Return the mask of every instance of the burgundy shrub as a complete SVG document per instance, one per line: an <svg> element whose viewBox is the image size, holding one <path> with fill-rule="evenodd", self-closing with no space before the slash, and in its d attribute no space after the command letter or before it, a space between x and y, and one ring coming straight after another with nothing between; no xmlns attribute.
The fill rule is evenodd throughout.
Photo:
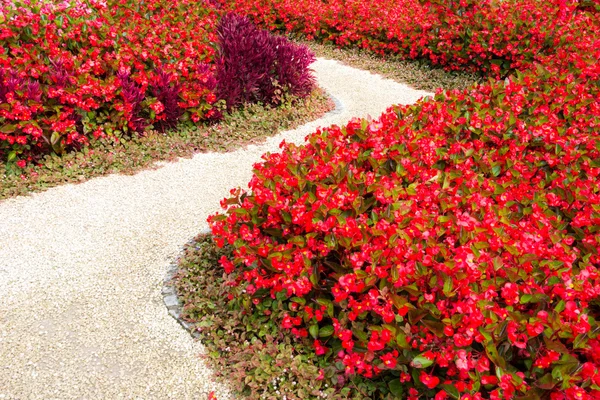
<svg viewBox="0 0 600 400"><path fill-rule="evenodd" d="M130 78L130 74L123 70L122 70L117 73L117 77L120 82L122 91L121 90L121 95L124 100L125 106L125 117L128 121L128 126L135 132L139 134L143 133L147 125L146 120L141 115L141 102L145 99L144 91Z"/></svg>
<svg viewBox="0 0 600 400"><path fill-rule="evenodd" d="M42 101L42 91L39 82L32 80L28 80L25 90L25 94L26 98L33 101L38 103Z"/></svg>
<svg viewBox="0 0 600 400"><path fill-rule="evenodd" d="M314 53L307 47L303 45L297 45L282 37L273 37L277 54L275 68L278 84L288 93L298 97L305 97L309 95L313 89L315 84L314 78L310 72L309 66L316 60Z"/></svg>
<svg viewBox="0 0 600 400"><path fill-rule="evenodd" d="M0 102L4 102L8 101L8 94L13 93L17 90L20 90L24 82L22 78L18 76L18 74L10 68L6 69L2 68L4 69L0 69Z"/></svg>
<svg viewBox="0 0 600 400"><path fill-rule="evenodd" d="M51 60L51 66L49 73L49 77L52 83L59 88L63 88L71 84L72 77L71 75L64 66L62 61L59 59L57 60Z"/></svg>
<svg viewBox="0 0 600 400"><path fill-rule="evenodd" d="M201 82L202 86L212 92L216 91L217 80L210 64L204 63L199 63L196 69L199 76L204 76L204 78Z"/></svg>
<svg viewBox="0 0 600 400"><path fill-rule="evenodd" d="M5 69L2 67L0 67L0 103L4 103L6 100L6 96L8 93L8 88L5 82Z"/></svg>
<svg viewBox="0 0 600 400"><path fill-rule="evenodd" d="M155 129L162 132L176 127L179 120L183 114L183 110L179 105L181 86L178 82L172 82L173 76L162 68L158 68L154 84L151 89L153 96L162 103L164 110L157 116L157 120L154 124Z"/></svg>
<svg viewBox="0 0 600 400"><path fill-rule="evenodd" d="M217 60L217 92L219 99L225 100L228 110L245 102L251 102L262 101L261 94L268 91L269 81L269 73L275 59L275 51L269 44L269 33L257 29L246 17L242 17L230 12L222 18L217 27L217 32L220 43L219 56Z"/></svg>
<svg viewBox="0 0 600 400"><path fill-rule="evenodd" d="M217 27L217 31L220 43L219 56L217 60L217 92L219 99L224 99L229 109L246 102L261 102L271 104L278 104L281 99L278 89L299 96L307 96L315 85L308 67L314 60L314 56L307 47L295 45L284 38L275 36L254 26L248 18L232 13L228 13L222 18Z"/></svg>

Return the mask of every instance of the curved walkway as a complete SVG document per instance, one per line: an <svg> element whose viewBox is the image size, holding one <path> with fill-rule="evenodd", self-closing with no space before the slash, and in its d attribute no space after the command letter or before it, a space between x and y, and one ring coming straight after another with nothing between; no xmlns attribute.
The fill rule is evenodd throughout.
<svg viewBox="0 0 600 400"><path fill-rule="evenodd" d="M300 143L318 127L345 123L351 116L377 116L393 103L410 103L427 94L330 60L319 59L313 66L320 85L337 100L338 109L321 119L267 140L264 144L225 154L201 154L131 176L113 175L94 179L78 185L65 185L28 197L0 201L0 399L116 399L120 398L159 399L205 399L208 392L214 389L221 400L227 397L225 388L216 386L200 355L204 349L167 312L161 296L161 288L168 265L177 255L182 245L207 226L206 217L219 210L219 201L228 195L230 187L245 186L250 179L252 166L264 152L277 151L281 140Z"/></svg>

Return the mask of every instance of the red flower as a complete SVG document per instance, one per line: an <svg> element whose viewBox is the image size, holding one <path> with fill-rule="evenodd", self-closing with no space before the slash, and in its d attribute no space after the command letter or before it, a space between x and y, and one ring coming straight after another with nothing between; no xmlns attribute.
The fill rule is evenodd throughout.
<svg viewBox="0 0 600 400"><path fill-rule="evenodd" d="M390 352L380 356L380 358L385 366L386 367L390 369L396 368L395 367L397 363L398 353L395 349L393 352Z"/></svg>
<svg viewBox="0 0 600 400"><path fill-rule="evenodd" d="M490 375L485 375L481 377L481 383L484 385L493 385L497 384L498 381L497 377Z"/></svg>
<svg viewBox="0 0 600 400"><path fill-rule="evenodd" d="M425 371L421 371L420 377L420 381L427 387L430 389L434 389L440 382L440 380L438 377L427 374Z"/></svg>
<svg viewBox="0 0 600 400"><path fill-rule="evenodd" d="M315 354L318 355L323 355L327 353L328 348L322 345L320 341L319 340L315 340L313 343L313 346L315 350Z"/></svg>
<svg viewBox="0 0 600 400"><path fill-rule="evenodd" d="M219 260L220 265L222 266L227 274L231 274L235 268L234 264L228 259L224 256L222 256Z"/></svg>

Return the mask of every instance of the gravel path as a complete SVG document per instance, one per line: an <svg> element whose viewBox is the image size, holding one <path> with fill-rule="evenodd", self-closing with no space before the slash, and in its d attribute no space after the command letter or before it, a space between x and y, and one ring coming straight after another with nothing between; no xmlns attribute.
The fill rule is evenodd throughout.
<svg viewBox="0 0 600 400"><path fill-rule="evenodd" d="M161 296L161 288L167 267L177 255L181 246L206 227L206 217L218 210L220 200L227 196L231 187L245 187L251 176L251 168L264 152L276 151L281 140L300 142L318 127L344 123L353 116L377 116L391 104L413 102L427 94L330 60L319 59L313 66L320 85L336 99L339 108L319 120L270 139L263 145L253 146L228 154L201 154L131 176L113 175L99 178L77 185L65 185L28 197L21 197L0 202L0 374L0 399L205 399L208 392L214 390L221 400L228 397L226 389L211 381L211 373L199 356L204 349L168 315Z"/></svg>

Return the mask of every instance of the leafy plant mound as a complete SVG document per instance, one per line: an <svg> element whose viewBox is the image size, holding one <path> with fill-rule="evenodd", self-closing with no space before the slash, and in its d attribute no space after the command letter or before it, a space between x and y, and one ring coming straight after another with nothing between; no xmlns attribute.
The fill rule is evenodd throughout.
<svg viewBox="0 0 600 400"><path fill-rule="evenodd" d="M226 100L228 110L247 102L279 105L291 97L306 98L315 87L309 68L315 57L306 47L294 45L288 40L257 29L248 19L220 11L208 3L186 0L168 1L164 0L132 1L69 0L64 2L0 0L0 159L8 163L9 171L19 172L29 161L37 162L47 154L61 154L82 148L101 139L115 142L148 133L151 128L162 133L182 123L190 126L201 121L211 121L221 118L223 106L219 99Z"/></svg>
<svg viewBox="0 0 600 400"><path fill-rule="evenodd" d="M534 61L554 52L557 47L572 39L574 13L582 11L598 13L600 6L599 0L381 0L377 1L351 0L307 0L300 2L291 2L287 0L226 0L225 7L248 16L267 29L300 34L308 38L341 46L354 46L371 50L381 54L392 53L411 59L424 59L452 70L482 71L489 75L503 76L517 69L527 68Z"/></svg>
<svg viewBox="0 0 600 400"><path fill-rule="evenodd" d="M311 74L309 67L315 60L314 54L305 46L297 45L283 37L271 35L268 31L259 29L247 18L233 13L228 13L220 21L217 27L217 32L219 39L219 56L217 60L217 93L219 98L225 100L228 108L251 102L260 102L266 104L279 104L284 98L284 94L302 98L310 94L314 87L314 79Z"/></svg>
<svg viewBox="0 0 600 400"><path fill-rule="evenodd" d="M24 166L27 161L36 161L44 154L78 150L101 137L115 139L143 134L150 125L161 131L173 126L180 120L195 121L210 119L214 113L215 96L211 85L213 72L208 64L214 56L215 28L219 14L209 7L187 0L168 2L163 0L129 1L68 0L63 2L3 0L0 4L0 22L2 26L0 39L0 158Z"/></svg>
<svg viewBox="0 0 600 400"><path fill-rule="evenodd" d="M189 128L179 126L178 129L165 134L152 130L141 137L135 137L119 142L104 140L76 152L59 155L47 155L36 165L26 165L21 174L5 174L0 185L0 200L43 190L70 182L81 182L87 179L108 174L119 173L132 174L141 169L151 167L158 161L174 160L180 157L190 157L199 152L228 152L249 144L255 144L279 131L291 129L318 118L335 108L334 102L318 87L312 94L303 99L290 98L287 102L276 107L258 104L249 104L224 115L218 123L205 123ZM10 168L0 160L0 171L6 171Z"/></svg>
<svg viewBox="0 0 600 400"><path fill-rule="evenodd" d="M394 107L376 121L354 120L344 127L332 127L314 133L305 147L284 146L281 154L268 155L256 168L248 192L238 190L222 203L227 212L209 218L217 245L233 245L233 256L221 258L233 299L245 299L253 316L269 311L270 318L292 334L312 342L315 354L330 362L321 377L340 384L358 375L379 384L370 397L485 399L600 399L600 276L600 130L600 57L598 35L600 24L597 2L559 1L405 1L401 2L315 1L301 4L275 0L229 4L273 29L282 28L342 44L353 44L379 51L389 51L410 58L424 57L449 68L470 68L501 79L460 91L439 92L435 98L409 107ZM282 300L284 307L273 306L272 299Z"/></svg>
<svg viewBox="0 0 600 400"><path fill-rule="evenodd" d="M219 258L232 255L230 245L218 250L209 235L203 234L187 245L179 262L177 275L175 281L180 300L184 303L182 318L192 323L211 359L211 368L219 376L227 378L227 384L234 386L243 397L255 399L295 399L336 398L337 387L319 379L319 365L315 363L314 354L310 345L304 346L291 335L282 334L276 321L269 318L271 302L263 303L268 305L264 313L250 314L243 305L250 300L238 298L229 300L222 269L218 263ZM272 300L276 307L283 307L282 300Z"/></svg>
<svg viewBox="0 0 600 400"><path fill-rule="evenodd" d="M589 83L589 74L596 74L597 66L588 63L574 74L557 74L539 69L535 88L528 74L462 91L439 92L433 100L391 109L376 121L354 120L344 127L329 127L309 136L307 146L285 145L281 153L269 155L256 168L247 192L237 189L222 204L226 212L209 218L217 245L233 245L233 256L221 258L232 298L246 299L250 312L261 316L268 307L270 318L298 337L313 341L315 353L332 361L322 375L337 382L355 374L387 382L390 393L405 398L508 399L512 398L591 399L600 397L600 272L600 184L600 139L598 114L589 110L597 105L597 88ZM283 307L277 307L272 299L283 299Z"/></svg>

